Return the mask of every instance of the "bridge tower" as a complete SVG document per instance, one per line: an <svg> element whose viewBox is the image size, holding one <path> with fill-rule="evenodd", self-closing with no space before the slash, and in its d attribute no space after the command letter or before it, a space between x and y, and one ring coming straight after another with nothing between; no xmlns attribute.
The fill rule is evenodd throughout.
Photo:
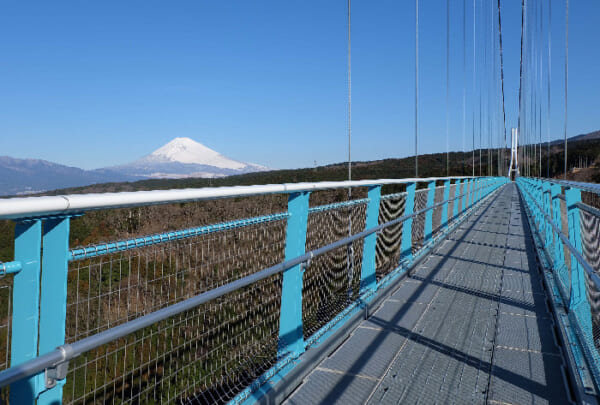
<svg viewBox="0 0 600 405"><path fill-rule="evenodd" d="M509 169L508 173L508 177L512 180L519 176L518 161L518 128L512 128L511 133L511 156ZM514 177L513 175L514 172Z"/></svg>

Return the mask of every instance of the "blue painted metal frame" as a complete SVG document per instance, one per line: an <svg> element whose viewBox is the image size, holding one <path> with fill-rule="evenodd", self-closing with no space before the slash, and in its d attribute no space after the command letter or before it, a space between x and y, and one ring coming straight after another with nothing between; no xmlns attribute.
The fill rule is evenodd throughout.
<svg viewBox="0 0 600 405"><path fill-rule="evenodd" d="M400 261L411 260L412 256L412 225L413 221L412 217L404 222L402 230L401 251L400 257ZM407 193L405 204L405 208L404 215L411 215L414 211L415 193L416 187L416 183L408 183L406 187Z"/></svg>
<svg viewBox="0 0 600 405"><path fill-rule="evenodd" d="M448 201L450 197L450 184L451 184L450 180L446 180L445 182L444 180L444 186L443 201L446 201L445 202L442 208L441 225L441 229L445 229L449 226L448 219Z"/></svg>
<svg viewBox="0 0 600 405"><path fill-rule="evenodd" d="M371 234L364 238L363 257L361 271L361 291L367 289L372 290L376 288L376 252L377 234ZM381 185L369 187L368 193L369 203L367 207L365 226L365 231L378 225L381 194Z"/></svg>
<svg viewBox="0 0 600 405"><path fill-rule="evenodd" d="M11 357L11 368L38 356L38 336L40 279L41 241L42 223L40 219L18 222L15 229L15 260L22 262L22 270L14 275L13 292L12 319L20 322L12 322ZM38 380L37 375L15 383L11 385L10 394L10 404L21 404L34 403L38 393Z"/></svg>
<svg viewBox="0 0 600 405"><path fill-rule="evenodd" d="M583 253L581 240L580 219L579 209L576 204L581 202L581 190L574 188L570 188L565 190L569 231L569 240L579 253ZM569 309L574 309L585 300L585 278L581 266L573 256L571 256L571 280L570 285L571 289Z"/></svg>
<svg viewBox="0 0 600 405"><path fill-rule="evenodd" d="M284 272L283 276L280 318L278 353L280 357L288 353L292 353L297 356L304 352L304 345L302 315L303 270L300 264ZM285 260L293 259L305 253L307 226L309 207L309 192L291 193L288 199L288 211L290 215L288 219L286 235Z"/></svg>
<svg viewBox="0 0 600 405"><path fill-rule="evenodd" d="M288 212L166 233L100 245L88 248L68 250L70 217L55 217L17 222L15 237L15 261L0 267L15 272L13 295L13 319L23 320L13 324L11 366L53 351L65 342L65 328L68 264L69 260L76 260L229 229L273 221L287 219L285 259L289 260L305 254L308 217L309 212L317 212L360 204L368 204L365 230L378 226L381 192L381 184L369 187L369 198L309 208L310 191L290 193L288 197ZM303 265L298 265L283 272L278 349L279 361L290 365L290 360L298 357L305 349L302 320ZM45 404L61 402L63 380L50 389L46 389L44 374L39 374L11 385L11 403L33 403L39 395L38 403ZM471 179L462 183L464 196L454 201L454 220L502 184L500 180L496 181ZM376 249L377 233L365 236L361 280L361 299L368 297L379 287L376 280ZM401 247L401 268L412 260L412 217L404 220ZM442 226L445 231L450 229L448 215L448 200L450 196L450 180L444 180L444 202L442 206ZM414 214L416 183L411 181L407 186L406 198L404 215ZM425 211L425 243L432 241L433 209ZM428 185L427 208L431 208L435 202L436 182L431 180ZM456 198L461 194L461 181L457 179ZM339 314L336 318L338 322L352 311ZM348 310L357 311L361 305L357 303ZM422 249L416 256L424 255L428 249ZM484 191L483 184L490 184ZM320 336L325 339L328 332Z"/></svg>
<svg viewBox="0 0 600 405"><path fill-rule="evenodd" d="M432 238L432 234L433 232L432 228L433 218L433 210L427 211L425 216L424 233L424 245L430 242ZM435 198L436 182L432 181L428 183L427 208L428 208L434 205Z"/></svg>
<svg viewBox="0 0 600 405"><path fill-rule="evenodd" d="M65 343L65 333L67 301L67 283L69 251L69 239L70 217L54 218L46 220L43 227L43 250L41 284L41 292L39 344L39 355L45 354ZM65 379L57 382L55 387L41 392L37 403L40 405L45 404L54 404L62 402L62 389ZM38 386L40 390L45 390L45 375L38 375Z"/></svg>
<svg viewBox="0 0 600 405"><path fill-rule="evenodd" d="M462 203L462 199L458 198L461 192L461 181L462 180L458 179L455 184L456 184L455 191L455 198L453 205L453 215L452 219L456 219L458 216L460 211L462 211L461 207Z"/></svg>
<svg viewBox="0 0 600 405"><path fill-rule="evenodd" d="M565 282L564 278L568 277L568 273L566 266L564 254L564 247L561 238L555 237L552 246L554 264L553 262L553 267L559 276L562 282ZM552 184L550 189L552 202L552 212L555 225L563 232L562 225L562 220L561 207L559 195L561 194L561 186L557 184Z"/></svg>

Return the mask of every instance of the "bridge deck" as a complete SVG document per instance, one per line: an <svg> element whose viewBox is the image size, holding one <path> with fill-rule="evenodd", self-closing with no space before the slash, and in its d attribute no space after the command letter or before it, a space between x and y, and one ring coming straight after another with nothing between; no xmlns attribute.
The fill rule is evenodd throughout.
<svg viewBox="0 0 600 405"><path fill-rule="evenodd" d="M533 244L516 186L512 184L507 186L476 212L435 249L432 255L415 270L368 320L364 321L334 353L319 364L287 400L287 404L326 403L502 403L567 403L568 398L563 375L563 361L560 354L540 275L537 269Z"/></svg>

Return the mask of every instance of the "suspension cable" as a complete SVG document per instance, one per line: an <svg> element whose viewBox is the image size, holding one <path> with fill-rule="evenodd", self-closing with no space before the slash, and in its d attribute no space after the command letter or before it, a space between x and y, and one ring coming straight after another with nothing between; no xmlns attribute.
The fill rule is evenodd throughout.
<svg viewBox="0 0 600 405"><path fill-rule="evenodd" d="M519 92L519 110L517 127L518 135L516 135L522 139L522 125L523 103L522 97L523 89L523 58L524 36L524 20L525 0L521 0L522 5L521 14L521 34L520 57L520 69ZM521 149L521 165L524 165L524 160L523 147L517 149Z"/></svg>
<svg viewBox="0 0 600 405"><path fill-rule="evenodd" d="M351 173L351 121L352 111L351 107L352 91L351 68L351 0L347 0L347 67L348 89L348 178L349 182L352 178ZM348 190L349 200L351 197L351 187Z"/></svg>
<svg viewBox="0 0 600 405"><path fill-rule="evenodd" d="M547 90L547 178L551 177L550 176L549 168L550 166L550 125L551 121L550 117L551 111L551 38L552 6L551 8L552 1L549 1L548 18L548 59Z"/></svg>
<svg viewBox="0 0 600 405"><path fill-rule="evenodd" d="M415 0L415 177L418 177L418 111L419 89L419 1Z"/></svg>
<svg viewBox="0 0 600 405"><path fill-rule="evenodd" d="M475 103L475 87L476 65L476 0L473 0L473 74L472 83L473 93L472 98ZM472 172L472 176L475 177L475 109L473 106L472 113Z"/></svg>
<svg viewBox="0 0 600 405"><path fill-rule="evenodd" d="M446 176L449 176L449 110L449 83L450 70L449 66L450 50L450 0L446 0Z"/></svg>
<svg viewBox="0 0 600 405"><path fill-rule="evenodd" d="M567 156L568 158L567 149L567 138L568 98L568 56L569 22L569 0L566 0L566 15L565 36L566 40L565 47L565 87L564 91L565 95L564 120L564 179L567 180Z"/></svg>
<svg viewBox="0 0 600 405"><path fill-rule="evenodd" d="M498 10L498 18L499 40L500 61L501 81L502 105L504 135L505 144L504 145L505 149L507 146L506 117L505 108L504 81L503 64L503 49L502 36L501 13L501 3L500 5L501 0L497 0Z"/></svg>

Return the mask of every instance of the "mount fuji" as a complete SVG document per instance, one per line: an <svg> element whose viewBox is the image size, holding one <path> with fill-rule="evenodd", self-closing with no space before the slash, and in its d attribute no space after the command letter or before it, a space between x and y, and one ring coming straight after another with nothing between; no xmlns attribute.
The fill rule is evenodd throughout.
<svg viewBox="0 0 600 405"><path fill-rule="evenodd" d="M155 151L131 163L102 169L117 172L123 175L141 178L177 178L196 177L213 178L245 173L270 170L268 168L260 165L233 160L189 138L182 137L174 139Z"/></svg>

